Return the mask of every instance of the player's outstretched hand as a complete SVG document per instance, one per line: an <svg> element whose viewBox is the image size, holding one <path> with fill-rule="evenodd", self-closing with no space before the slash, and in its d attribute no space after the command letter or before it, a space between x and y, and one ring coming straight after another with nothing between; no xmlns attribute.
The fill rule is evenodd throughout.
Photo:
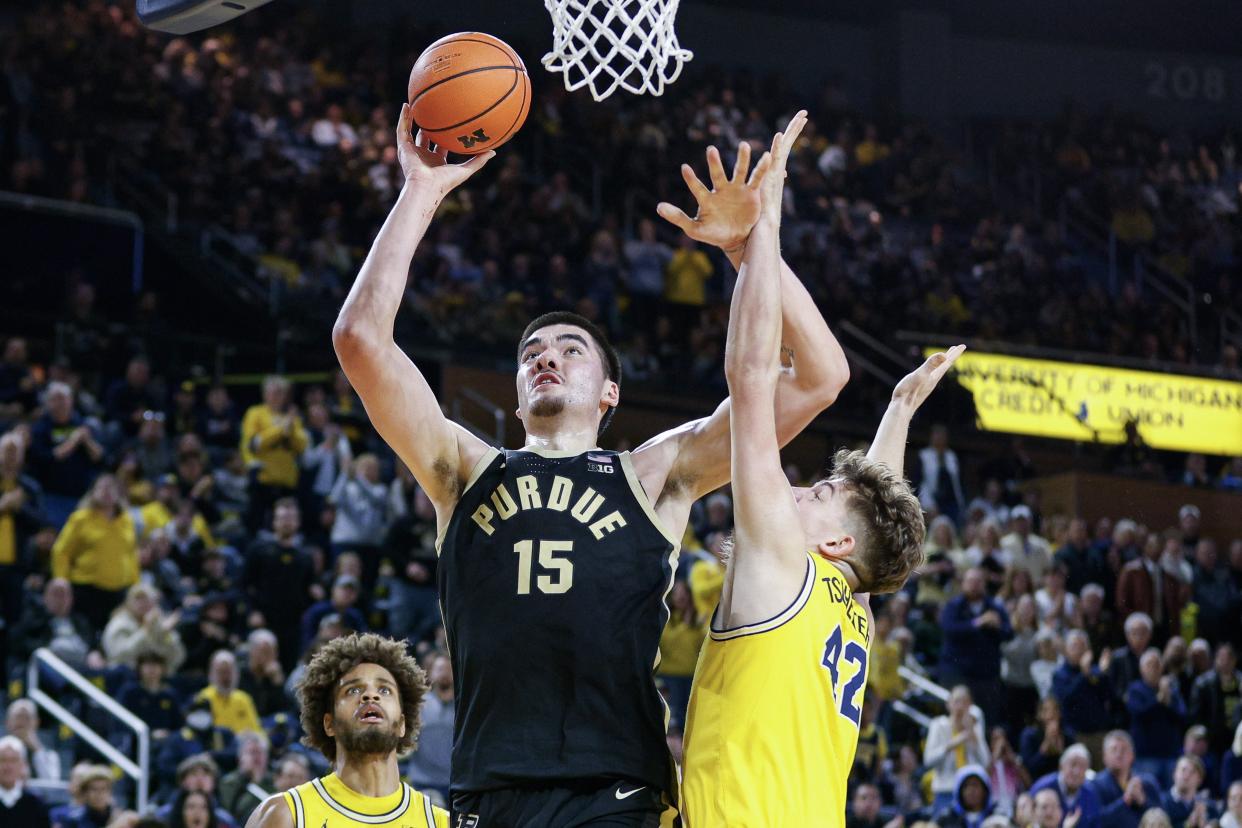
<svg viewBox="0 0 1242 828"><path fill-rule="evenodd" d="M417 186L431 189L440 198L462 183L486 164L496 153L492 151L482 153L461 164L448 164L448 147L439 147L432 151L430 140L420 131L414 136L412 109L408 104L403 104L396 134L398 156L406 181Z"/></svg>
<svg viewBox="0 0 1242 828"><path fill-rule="evenodd" d="M688 163L681 166L681 173L698 207L697 214L693 219L680 209L664 201L657 205L657 214L678 227L692 239L721 248L727 252L740 251L759 216L760 198L758 190L761 174L749 174L751 151L749 143L743 141L739 146L732 177L726 175L719 150L713 146L706 150L708 170L712 188L708 188L698 177Z"/></svg>
<svg viewBox="0 0 1242 828"><path fill-rule="evenodd" d="M901 402L913 409L917 409L936 387L940 380L962 353L966 350L966 346L958 344L947 351L933 354L917 369L906 376L895 386L892 397L894 402Z"/></svg>
<svg viewBox="0 0 1242 828"><path fill-rule="evenodd" d="M790 153L807 121L807 112L801 109L791 120L784 130L774 136L771 150L756 168L756 174L762 173L760 189L761 197L761 212L770 220L779 224L781 216L787 164Z"/></svg>
<svg viewBox="0 0 1242 828"><path fill-rule="evenodd" d="M750 165L752 152L749 142L740 142L731 177L726 173L719 150L713 145L705 151L711 189L698 178L690 164L682 164L681 173L698 207L697 214L693 219L671 203L663 202L657 205L657 213L695 240L721 248L728 253L739 252L760 215L761 199L759 190L772 155L766 152L752 171Z"/></svg>

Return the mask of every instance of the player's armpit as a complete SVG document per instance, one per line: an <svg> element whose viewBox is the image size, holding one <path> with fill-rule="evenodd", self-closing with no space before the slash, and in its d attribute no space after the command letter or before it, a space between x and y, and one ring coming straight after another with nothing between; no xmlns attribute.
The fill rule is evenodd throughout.
<svg viewBox="0 0 1242 828"><path fill-rule="evenodd" d="M392 339L376 341L369 336L361 335L338 323L333 335L333 343L342 367L362 401L372 424L380 435L406 464L441 514L447 514L455 504L465 477L487 450L485 443L445 417L433 392L421 372Z"/></svg>
<svg viewBox="0 0 1242 828"><path fill-rule="evenodd" d="M295 828L295 820L284 797L283 793L272 795L259 806L251 815L244 828Z"/></svg>

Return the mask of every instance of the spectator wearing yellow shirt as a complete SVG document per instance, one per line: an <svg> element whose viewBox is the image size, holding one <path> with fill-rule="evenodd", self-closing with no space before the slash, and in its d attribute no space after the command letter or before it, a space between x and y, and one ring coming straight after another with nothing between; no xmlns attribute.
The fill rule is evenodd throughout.
<svg viewBox="0 0 1242 828"><path fill-rule="evenodd" d="M54 578L66 578L73 586L78 608L98 630L104 627L112 611L121 603L126 589L138 580L139 568L134 523L116 478L111 475L102 475L96 481L78 509L72 513L55 541L52 551L52 574Z"/></svg>
<svg viewBox="0 0 1242 828"><path fill-rule="evenodd" d="M867 678L868 690L874 694L874 702L877 708L877 714L890 702L901 697L905 689L904 682L897 673L903 658L902 649L898 643L889 638L893 625L891 617L886 612L882 612L874 618L874 633L870 656L870 666Z"/></svg>
<svg viewBox="0 0 1242 828"><path fill-rule="evenodd" d="M706 305L706 285L713 273L713 265L707 255L690 236L683 235L679 240L678 246L665 268L665 283L664 298L675 307L668 309L674 325L684 336L693 326L700 309Z"/></svg>
<svg viewBox="0 0 1242 828"><path fill-rule="evenodd" d="M876 723L881 707L870 685L864 693L864 703L862 708L858 740L851 777L874 784L880 781L883 767L889 751L887 735L885 729Z"/></svg>
<svg viewBox="0 0 1242 828"><path fill-rule="evenodd" d="M263 383L263 403L248 409L242 421L241 455L255 476L250 491L250 506L246 527L253 533L261 526L270 507L280 497L295 494L298 483L298 460L310 441L301 419L292 408L289 382L281 376L268 376Z"/></svg>
<svg viewBox="0 0 1242 828"><path fill-rule="evenodd" d="M691 565L688 577L688 584L696 611L701 617L710 618L714 612L722 591L725 569L723 561L727 542L723 532L715 532L708 536L707 549L712 554L703 556Z"/></svg>
<svg viewBox="0 0 1242 828"><path fill-rule="evenodd" d="M867 167L880 162L888 158L890 154L890 147L880 141L877 127L873 124L866 124L863 140L855 146L855 161L861 167Z"/></svg>
<svg viewBox="0 0 1242 828"><path fill-rule="evenodd" d="M249 694L237 688L238 674L235 656L227 650L219 650L212 656L209 669L209 685L196 695L196 700L207 701L210 705L215 725L237 734L245 732L263 732L254 702Z"/></svg>
<svg viewBox="0 0 1242 828"><path fill-rule="evenodd" d="M12 627L18 623L23 605L23 582L27 572L20 560L26 538L38 529L42 521L40 506L41 490L38 483L24 473L25 444L16 431L0 436L0 614L0 620Z"/></svg>
<svg viewBox="0 0 1242 828"><path fill-rule="evenodd" d="M670 616L660 640L660 661L657 674L666 686L671 716L671 724L678 728L683 728L691 684L701 646L707 631L707 617L697 613L687 582L679 579L675 581L669 597Z"/></svg>
<svg viewBox="0 0 1242 828"><path fill-rule="evenodd" d="M1143 207L1137 198L1129 198L1114 210L1111 222L1111 230L1119 241L1130 246L1142 246L1151 242L1155 235L1155 226L1152 217Z"/></svg>
<svg viewBox="0 0 1242 828"><path fill-rule="evenodd" d="M193 505L182 500L176 475L166 474L159 478L156 493L156 499L139 508L137 526L140 541L148 538L154 532L172 523L184 505L192 511L191 526L192 532L200 538L206 548L216 548L216 542L204 517L197 511L193 509Z"/></svg>

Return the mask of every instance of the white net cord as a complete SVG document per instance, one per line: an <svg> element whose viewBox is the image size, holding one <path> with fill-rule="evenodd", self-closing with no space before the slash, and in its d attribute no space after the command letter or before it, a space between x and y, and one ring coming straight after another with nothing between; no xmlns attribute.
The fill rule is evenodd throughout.
<svg viewBox="0 0 1242 828"><path fill-rule="evenodd" d="M587 85L596 101L603 100L621 87L634 94L662 95L665 85L674 82L693 53L679 46L674 27L679 0L543 0L555 24L553 48L541 61L549 71L563 73L567 90L573 91Z"/></svg>

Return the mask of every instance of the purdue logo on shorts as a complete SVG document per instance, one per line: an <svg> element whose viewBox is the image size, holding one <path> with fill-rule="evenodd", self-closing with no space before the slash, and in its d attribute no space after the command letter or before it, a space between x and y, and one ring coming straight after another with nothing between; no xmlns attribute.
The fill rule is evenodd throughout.
<svg viewBox="0 0 1242 828"><path fill-rule="evenodd" d="M476 143L491 140L491 138L485 134L484 128L480 128L468 135L458 136L457 140L461 142L464 148L472 148Z"/></svg>
<svg viewBox="0 0 1242 828"><path fill-rule="evenodd" d="M479 816L472 814L458 814L456 824L453 828L478 828L479 820Z"/></svg>

